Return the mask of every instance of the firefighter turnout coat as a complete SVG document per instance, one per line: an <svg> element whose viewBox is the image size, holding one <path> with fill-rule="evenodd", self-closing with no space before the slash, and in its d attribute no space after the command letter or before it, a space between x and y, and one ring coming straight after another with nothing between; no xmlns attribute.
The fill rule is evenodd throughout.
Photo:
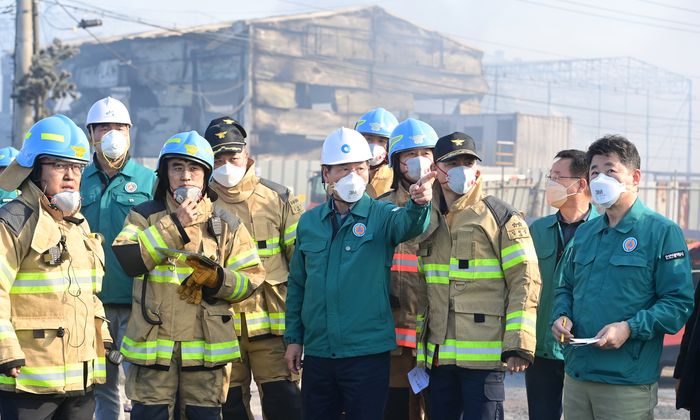
<svg viewBox="0 0 700 420"><path fill-rule="evenodd" d="M25 180L20 188L22 195L0 209L0 245L3 251L0 256L0 373L17 366L22 369L17 379L0 374L0 391L71 396L83 395L95 383L105 383L105 344L111 342L102 305L97 297L104 273L104 256L100 236L91 233L88 224L80 213L64 219L59 211L49 207L47 198L33 182Z"/></svg>
<svg viewBox="0 0 700 420"><path fill-rule="evenodd" d="M241 313L245 314L248 337L268 335L283 336L285 331L285 303L287 288L288 264L293 254L297 223L303 209L301 204L286 187L255 176L255 167L253 162L248 168L244 177L235 187L227 188L214 182L209 185L218 195L217 205L238 216L248 230L252 234L266 273L265 282L246 300L234 305L236 332L241 337Z"/></svg>
<svg viewBox="0 0 700 420"><path fill-rule="evenodd" d="M541 284L536 255L527 225L519 213L505 203L483 193L481 177L475 186L466 194L453 203L446 216L440 216L440 224L434 234L422 242L418 251L420 267L425 276L428 289L428 310L418 354L418 365L452 365L471 369L502 370L508 357L518 356L532 362L534 358L535 344L536 311Z"/></svg>
<svg viewBox="0 0 700 420"><path fill-rule="evenodd" d="M170 366L175 343L180 342L183 367L213 367L223 365L240 357L240 350L232 323L231 303L240 301L250 296L264 278L264 272L253 241L245 226L233 215L215 207L206 195L199 203L197 208L199 215L192 226L182 227L173 213L178 205L168 193L165 198L149 201L132 208L120 233L113 244L114 253L127 273L134 276L132 314L120 349L128 361L141 366ZM156 248L170 248L201 254L217 262L223 269L223 280L220 288L213 294L204 289L205 297L200 304L191 304L179 297L178 288L194 270L180 259L165 255ZM220 235L215 236L210 221L214 215L222 219Z"/></svg>

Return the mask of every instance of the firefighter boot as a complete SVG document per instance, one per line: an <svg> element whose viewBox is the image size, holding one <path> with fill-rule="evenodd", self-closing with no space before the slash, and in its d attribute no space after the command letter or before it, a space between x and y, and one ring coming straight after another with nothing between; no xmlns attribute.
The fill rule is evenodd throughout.
<svg viewBox="0 0 700 420"><path fill-rule="evenodd" d="M228 392L226 402L223 406L222 410L223 416L223 420L249 420L248 414L243 399L243 394L241 386L237 387L232 387L228 389Z"/></svg>
<svg viewBox="0 0 700 420"><path fill-rule="evenodd" d="M263 412L268 420L301 420L301 397L300 390L294 382L287 380L279 380L281 381L270 382L261 384L263 392L262 403Z"/></svg>

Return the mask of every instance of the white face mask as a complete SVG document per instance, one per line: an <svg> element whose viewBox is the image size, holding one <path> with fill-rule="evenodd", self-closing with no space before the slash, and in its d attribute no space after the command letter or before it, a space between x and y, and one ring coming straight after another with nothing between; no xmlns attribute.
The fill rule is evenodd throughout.
<svg viewBox="0 0 700 420"><path fill-rule="evenodd" d="M54 195L50 200L50 204L57 209L62 213L64 217L72 216L77 213L79 209L81 204L81 199L79 191L63 191Z"/></svg>
<svg viewBox="0 0 700 420"><path fill-rule="evenodd" d="M367 184L364 179L354 172L352 172L339 180L333 185L333 190L336 191L340 199L346 202L351 203L359 201L362 197L366 189Z"/></svg>
<svg viewBox="0 0 700 420"><path fill-rule="evenodd" d="M404 163L407 169L406 176L407 179L412 182L417 182L422 177L431 171L432 160L424 156L418 156L407 159Z"/></svg>
<svg viewBox="0 0 700 420"><path fill-rule="evenodd" d="M476 182L476 170L471 167L460 166L452 168L447 171L447 183L449 187L454 193L462 195L470 191Z"/></svg>
<svg viewBox="0 0 700 420"><path fill-rule="evenodd" d="M230 163L226 163L213 171L212 175L215 181L225 187L230 188L235 186L241 181L244 176L246 172L246 168L237 166Z"/></svg>
<svg viewBox="0 0 700 420"><path fill-rule="evenodd" d="M592 201L606 209L607 209L614 205L619 199L622 193L627 190L626 185L609 176L601 173L594 179L590 183L590 188L592 196Z"/></svg>
<svg viewBox="0 0 700 420"><path fill-rule="evenodd" d="M130 141L127 135L120 131L112 130L106 133L105 133L101 140L101 146L102 152L108 159L116 160L125 156L128 151L130 145Z"/></svg>
<svg viewBox="0 0 700 420"><path fill-rule="evenodd" d="M196 202L200 200L202 196L202 190L197 187L179 187L173 192L173 196L176 202L180 203L184 202L187 198L189 198Z"/></svg>
<svg viewBox="0 0 700 420"><path fill-rule="evenodd" d="M372 143L369 146L373 157L369 160L369 164L371 167L379 165L385 161L387 154L386 150L383 146Z"/></svg>

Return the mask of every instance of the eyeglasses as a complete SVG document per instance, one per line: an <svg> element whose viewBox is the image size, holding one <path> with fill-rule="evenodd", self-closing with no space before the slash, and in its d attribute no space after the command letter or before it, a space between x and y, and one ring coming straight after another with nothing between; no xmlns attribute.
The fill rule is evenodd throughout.
<svg viewBox="0 0 700 420"><path fill-rule="evenodd" d="M552 181L557 182L561 179L579 179L582 177L564 176L556 176L546 175L546 177L547 179Z"/></svg>
<svg viewBox="0 0 700 420"><path fill-rule="evenodd" d="M72 163L61 161L52 161L48 162L41 162L41 165L48 166L52 166L55 171L67 173L69 170L74 174L82 174L84 171L87 165L78 163Z"/></svg>

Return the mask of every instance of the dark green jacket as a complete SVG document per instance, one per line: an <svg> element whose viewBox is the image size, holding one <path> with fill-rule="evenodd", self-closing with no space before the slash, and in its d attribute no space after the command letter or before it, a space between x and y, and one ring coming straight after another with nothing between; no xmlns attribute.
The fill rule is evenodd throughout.
<svg viewBox="0 0 700 420"><path fill-rule="evenodd" d="M114 176L110 182L105 175L96 165L96 160L87 167L82 177L80 190L82 199L82 207L81 212L87 220L93 233L98 232L104 236L103 248L105 253L105 275L103 281L102 291L99 296L104 304L131 304L132 298L132 286L133 280L124 272L113 253L111 245L122 229L126 217L132 207L141 203L152 199L156 177L153 171L139 164L133 159L129 159L121 171Z"/></svg>
<svg viewBox="0 0 700 420"><path fill-rule="evenodd" d="M607 215L592 220L579 227L573 239L573 245L562 258L563 267L560 284L555 293L555 305L552 315L553 319L565 314L572 320L574 337L593 338L605 325L627 320L632 334L621 348L616 350L603 350L590 346L565 348L565 371L575 379L616 384L652 384L659 379L659 361L665 334L672 334L681 329L693 309L693 290L690 259L682 231L676 224L646 207L638 198L635 203L615 227L609 227Z"/></svg>
<svg viewBox="0 0 700 420"><path fill-rule="evenodd" d="M302 215L298 225L296 247L290 266L288 285L285 338L287 342L303 344L305 355L332 358L343 358L375 354L393 350L396 346L394 323L389 298L390 271L395 246L422 234L428 226L431 205L419 206L409 201L403 209L391 203L376 201L365 194L339 224L339 229L333 238L333 218L337 218L328 201Z"/></svg>
<svg viewBox="0 0 700 420"><path fill-rule="evenodd" d="M542 286L537 313L536 336L536 348L535 353L536 357L560 360L564 360L563 347L553 336L551 332L551 325L553 321L551 317L554 300L554 292L558 284L556 282L561 271L562 265L557 263L557 255L560 233L558 222L559 211L555 214L543 217L532 223L530 230L538 258L538 263L542 281ZM599 215L595 207L591 206L586 221L593 219ZM565 253L572 245L573 241L571 239L564 248Z"/></svg>

